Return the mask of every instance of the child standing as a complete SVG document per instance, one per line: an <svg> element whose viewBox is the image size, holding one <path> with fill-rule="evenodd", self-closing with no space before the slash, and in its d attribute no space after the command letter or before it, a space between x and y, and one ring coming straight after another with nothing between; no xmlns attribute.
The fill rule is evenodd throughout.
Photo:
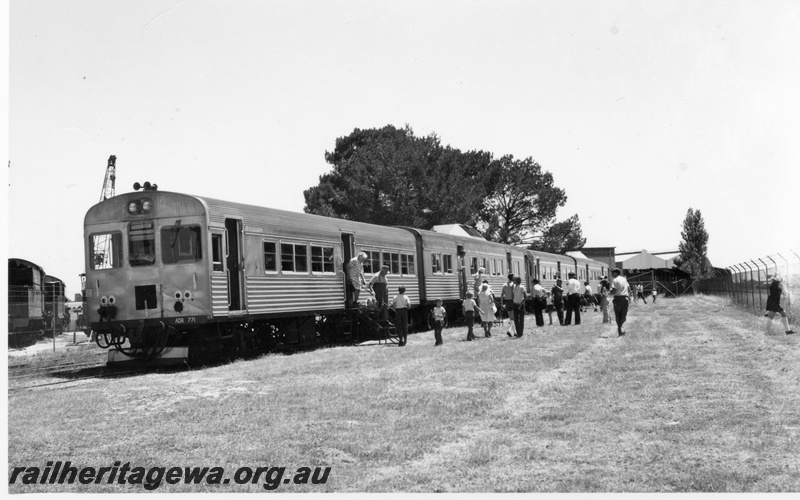
<svg viewBox="0 0 800 500"><path fill-rule="evenodd" d="M435 346L443 345L442 334L442 330L444 325L444 321L446 314L446 310L442 306L442 300L437 298L436 303L436 307L434 308L432 313L434 317L435 342Z"/></svg>
<svg viewBox="0 0 800 500"><path fill-rule="evenodd" d="M475 337L473 332L474 320L475 309L477 308L477 303L474 301L472 292L467 292L465 300L462 303L465 316L466 322L468 328L467 337L467 341L473 341Z"/></svg>
<svg viewBox="0 0 800 500"><path fill-rule="evenodd" d="M406 289L403 285L398 288L398 294L392 300L392 306L396 312L395 320L396 332L398 336L398 346L405 346L407 342L408 326L408 310L410 307L410 300L405 294Z"/></svg>

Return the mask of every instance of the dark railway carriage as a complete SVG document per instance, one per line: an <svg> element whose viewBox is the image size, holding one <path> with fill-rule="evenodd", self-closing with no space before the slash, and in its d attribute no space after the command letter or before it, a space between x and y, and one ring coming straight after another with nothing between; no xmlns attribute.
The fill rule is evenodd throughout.
<svg viewBox="0 0 800 500"><path fill-rule="evenodd" d="M9 346L18 347L24 347L35 342L37 336L41 335L45 327L45 316L44 289L45 271L39 266L29 261L10 257L8 261L8 320Z"/></svg>
<svg viewBox="0 0 800 500"><path fill-rule="evenodd" d="M64 322L65 316L66 293L64 282L54 276L46 275L44 281L44 300L46 321L45 330L52 332L63 332L65 328Z"/></svg>
<svg viewBox="0 0 800 500"><path fill-rule="evenodd" d="M122 356L111 351L110 362L133 358L185 358L191 355L202 359L212 353L246 354L278 346L316 342L320 330L336 335L348 334L342 327L349 313L345 309L345 262L362 250L369 256L365 271L368 280L385 263L391 267L390 292L404 284L414 306L419 304L420 296L416 268L416 242L414 236L406 230L240 204L178 193L146 191L119 195L91 207L85 218L86 272L86 312L93 330Z"/></svg>

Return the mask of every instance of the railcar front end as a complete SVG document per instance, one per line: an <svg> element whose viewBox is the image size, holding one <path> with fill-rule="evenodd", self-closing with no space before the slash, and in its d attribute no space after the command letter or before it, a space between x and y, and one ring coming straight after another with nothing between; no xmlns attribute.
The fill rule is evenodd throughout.
<svg viewBox="0 0 800 500"><path fill-rule="evenodd" d="M86 314L99 344L103 347L113 347L109 355L109 363L130 359L184 361L188 355L189 336L196 326L209 322L211 308L209 288L210 242L205 205L196 198L169 192L143 191L113 197L90 208L84 220L84 238L86 261Z"/></svg>

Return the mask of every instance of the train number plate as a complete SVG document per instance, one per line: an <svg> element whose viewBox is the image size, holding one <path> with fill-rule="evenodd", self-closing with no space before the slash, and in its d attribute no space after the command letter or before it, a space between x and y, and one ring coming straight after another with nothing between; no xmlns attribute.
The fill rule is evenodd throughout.
<svg viewBox="0 0 800 500"><path fill-rule="evenodd" d="M205 316L189 316L187 317L179 317L171 318L171 324L178 325L190 325L199 323L204 322Z"/></svg>

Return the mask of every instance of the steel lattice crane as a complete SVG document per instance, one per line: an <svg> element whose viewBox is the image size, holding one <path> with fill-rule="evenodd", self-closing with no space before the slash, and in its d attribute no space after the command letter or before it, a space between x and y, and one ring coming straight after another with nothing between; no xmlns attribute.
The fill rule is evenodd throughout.
<svg viewBox="0 0 800 500"><path fill-rule="evenodd" d="M103 269L111 267L114 256L112 250L112 236L109 234L94 236L94 249L93 256L95 269ZM116 169L115 164L116 160L116 156L112 155L109 158L100 198L101 202L107 200L115 195L115 189Z"/></svg>

